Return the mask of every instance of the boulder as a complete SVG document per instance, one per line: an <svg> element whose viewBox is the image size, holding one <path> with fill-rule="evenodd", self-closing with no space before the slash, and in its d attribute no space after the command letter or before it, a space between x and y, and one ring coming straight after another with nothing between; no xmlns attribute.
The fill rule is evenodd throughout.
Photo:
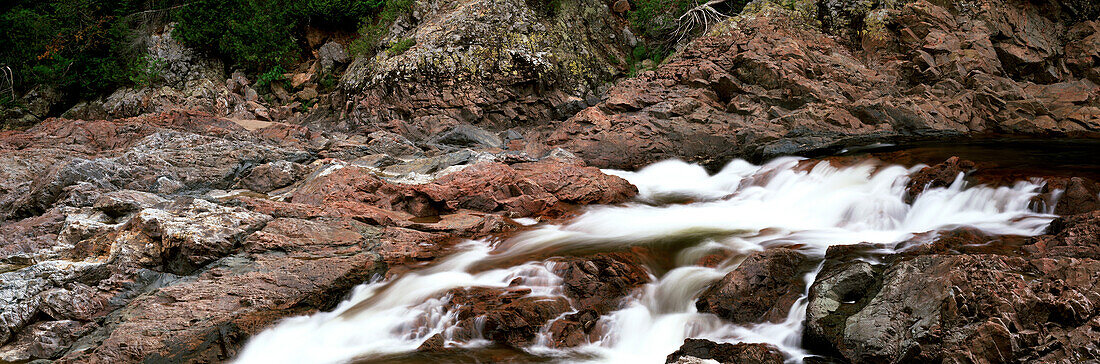
<svg viewBox="0 0 1100 364"><path fill-rule="evenodd" d="M736 268L702 292L696 304L697 309L701 312L713 313L723 318L742 325L766 322L778 323L785 320L790 309L805 291L805 275L813 269L814 261L795 250L784 248L774 248L759 252L752 253Z"/></svg>
<svg viewBox="0 0 1100 364"><path fill-rule="evenodd" d="M546 322L570 310L569 303L563 296L549 297L530 296L530 289L522 288L503 288L469 287L456 289L446 292L451 296L447 309L456 311L457 327L460 332L454 334L454 338L464 341L481 337L503 345L522 347L532 344L535 336Z"/></svg>
<svg viewBox="0 0 1100 364"><path fill-rule="evenodd" d="M925 167L911 174L906 184L906 192L905 200L910 203L926 189L933 188L944 188L949 186L962 176L974 170L976 165L973 162L965 160L961 160L957 157L952 157L941 163L934 166Z"/></svg>

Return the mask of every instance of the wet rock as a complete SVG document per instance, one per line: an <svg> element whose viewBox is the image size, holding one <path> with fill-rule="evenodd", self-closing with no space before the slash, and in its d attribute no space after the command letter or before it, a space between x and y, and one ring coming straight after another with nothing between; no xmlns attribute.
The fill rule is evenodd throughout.
<svg viewBox="0 0 1100 364"><path fill-rule="evenodd" d="M1100 266L1100 261L1088 257L1034 256L1015 254L940 254L890 255L877 267L861 261L827 264L810 289L804 342L809 348L851 361L906 362L972 361L977 362L1049 362L1098 359L1096 328L1100 295L1091 272Z"/></svg>
<svg viewBox="0 0 1100 364"><path fill-rule="evenodd" d="M584 309L574 313L568 314L552 322L548 328L551 340L549 346L557 348L572 347L597 340L599 337L592 337L600 332L596 329L601 315L592 309Z"/></svg>
<svg viewBox="0 0 1100 364"><path fill-rule="evenodd" d="M271 162L255 167L243 178L237 182L237 187L249 189L257 192L266 193L289 185L299 180L308 172L308 168L300 164L283 160L281 161Z"/></svg>
<svg viewBox="0 0 1100 364"><path fill-rule="evenodd" d="M681 347L666 358L666 363L685 363L694 358L715 361L719 363L756 364L777 364L785 362L785 357L777 348L769 344L749 343L732 344L728 343L717 343L703 339L696 339L688 338Z"/></svg>
<svg viewBox="0 0 1100 364"><path fill-rule="evenodd" d="M58 363L163 361L170 362L209 362L230 360L246 340L282 317L305 314L333 308L351 287L385 270L379 256L370 252L368 247L388 243L363 232L371 231L364 224L349 220L322 222L299 220L271 222L265 229L250 236L244 245L252 247L246 255L220 259L195 276L173 281L169 285L138 297L107 317L98 333L81 338Z"/></svg>
<svg viewBox="0 0 1100 364"><path fill-rule="evenodd" d="M591 309L602 315L619 307L620 300L636 288L650 281L649 273L642 267L635 257L627 253L601 253L586 257L569 257L552 259L558 264L553 271L563 279L565 294L571 298L576 307Z"/></svg>
<svg viewBox="0 0 1100 364"><path fill-rule="evenodd" d="M773 248L765 251L752 253L735 269L701 293L696 305L700 312L712 313L738 324L749 324L765 322L782 322L795 302L800 298L805 290L804 275L814 268L812 260L795 250L784 248Z"/></svg>
<svg viewBox="0 0 1100 364"><path fill-rule="evenodd" d="M1063 187L1063 192L1059 198L1055 206L1054 213L1060 215L1069 215L1085 213L1100 209L1100 183L1082 178L1074 177L1069 180Z"/></svg>
<svg viewBox="0 0 1100 364"><path fill-rule="evenodd" d="M933 188L941 188L948 187L963 175L974 170L975 166L973 162L965 160L961 160L957 157L951 157L944 162L934 166L926 167L910 175L906 187L907 194L905 198L907 202L911 203L916 197L926 189Z"/></svg>
<svg viewBox="0 0 1100 364"><path fill-rule="evenodd" d="M1023 248L1035 254L1071 257L1078 257L1094 259L1100 259L1100 211L1092 211L1092 212L1069 216L1059 217L1052 221L1047 231L1049 235L1045 235L1034 238L1034 243Z"/></svg>
<svg viewBox="0 0 1100 364"><path fill-rule="evenodd" d="M448 308L456 310L457 327L464 331L456 335L461 340L475 339L480 336L501 344L519 347L529 345L539 331L543 324L569 310L569 302L563 297L548 297L530 296L530 289L522 288L501 288L474 287L451 290L447 294L451 296Z"/></svg>

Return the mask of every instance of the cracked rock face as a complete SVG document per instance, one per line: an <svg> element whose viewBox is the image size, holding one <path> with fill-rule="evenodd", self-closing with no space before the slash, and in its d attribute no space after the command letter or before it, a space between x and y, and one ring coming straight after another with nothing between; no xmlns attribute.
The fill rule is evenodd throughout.
<svg viewBox="0 0 1100 364"><path fill-rule="evenodd" d="M617 83L602 102L544 130L538 139L574 152L596 167L633 169L666 158L681 158L718 167L733 157L768 159L780 155L834 151L850 145L1000 133L1043 136L1096 136L1100 131L1100 91L1097 87L1095 53L1096 21L1063 24L1061 8L1014 0L963 1L948 9L927 1L886 2L879 8L856 11L855 7L874 5L866 2L825 1L821 18L805 19L803 15L761 2L685 46L653 71ZM843 28L842 34L861 34L857 38L831 36L831 26Z"/></svg>
<svg viewBox="0 0 1100 364"><path fill-rule="evenodd" d="M383 51L379 57L361 56L353 60L340 83L351 92L341 96L350 104L350 120L331 120L324 122L337 128L376 127L396 132L415 140L422 140L456 125L470 124L498 131L521 125L534 125L567 116L597 100L605 83L627 66L620 59L627 59L628 52L625 37L616 37L623 25L604 2L583 0L560 6L517 0L465 0L456 2L417 2L411 18L398 20L410 24L394 31L384 44L403 39L414 39L416 44L401 54L391 55ZM348 109L342 101L335 109Z"/></svg>

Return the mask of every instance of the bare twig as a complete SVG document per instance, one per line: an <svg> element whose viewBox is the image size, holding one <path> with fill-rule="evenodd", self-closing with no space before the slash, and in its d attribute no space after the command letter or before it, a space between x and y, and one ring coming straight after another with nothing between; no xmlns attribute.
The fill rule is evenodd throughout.
<svg viewBox="0 0 1100 364"><path fill-rule="evenodd" d="M190 3L185 3L179 5L158 9L153 9L141 11L129 14L124 16L124 18L128 18L134 16L143 14L168 11L180 8L186 6L190 5Z"/></svg>
<svg viewBox="0 0 1100 364"><path fill-rule="evenodd" d="M0 74L3 74L7 79L8 83L7 88L11 95L13 101L17 98L14 92L14 74L10 67L5 64L0 70Z"/></svg>

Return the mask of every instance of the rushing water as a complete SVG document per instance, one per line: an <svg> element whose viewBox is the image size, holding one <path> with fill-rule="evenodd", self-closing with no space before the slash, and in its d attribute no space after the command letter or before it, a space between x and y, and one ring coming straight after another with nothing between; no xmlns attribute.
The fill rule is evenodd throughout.
<svg viewBox="0 0 1100 364"><path fill-rule="evenodd" d="M950 187L927 190L910 205L903 201L905 181L913 169L867 164L838 168L822 162L810 168L799 167L799 159L785 157L759 166L735 160L717 174L709 175L702 167L677 161L660 162L637 172L606 171L627 179L639 188L638 202L617 206L594 207L568 224L539 226L504 241L469 241L457 247L457 252L429 267L387 280L367 283L356 288L349 299L332 311L287 319L253 338L241 352L236 363L308 362L340 363L411 352L432 335L442 332L446 338L456 321L454 313L446 310L444 291L462 286L506 287L517 278L536 296L561 296L561 281L546 258L561 254L614 250L639 244L664 249L673 253L671 267L649 267L654 279L628 297L621 308L600 318L601 338L571 350L546 347L545 332L532 347L523 349L533 358L549 358L563 362L660 363L689 336L723 342L764 342L776 345L795 363L807 355L800 346L805 297L796 302L785 322L743 326L733 325L710 314L697 313L694 302L700 291L736 267L737 257L773 246L798 246L802 253L821 258L831 244L881 243L889 250L919 233L969 226L993 234L1038 235L1054 216L1027 210L1029 201L1041 187L1035 182L1020 182L1011 187L965 187L961 177ZM714 268L691 265L701 257L716 250L729 250L735 257ZM447 344L475 348L487 346L488 342L456 343ZM806 275L807 284L815 278L816 270ZM507 266L507 262L525 262L519 265Z"/></svg>

